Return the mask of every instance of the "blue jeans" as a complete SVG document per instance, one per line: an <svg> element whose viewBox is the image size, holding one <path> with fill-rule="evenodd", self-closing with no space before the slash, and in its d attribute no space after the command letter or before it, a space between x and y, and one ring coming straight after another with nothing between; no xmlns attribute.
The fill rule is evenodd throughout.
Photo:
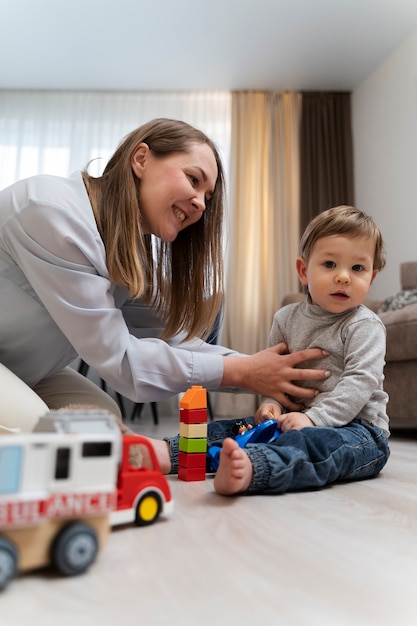
<svg viewBox="0 0 417 626"><path fill-rule="evenodd" d="M386 464L390 454L387 436L381 429L364 420L354 419L351 423L341 428L318 427L308 427L301 430L289 430L270 443L248 444L245 450L253 464L253 478L247 493L275 494L321 487L337 481L352 481L376 476ZM215 445L221 447L223 440L227 437L234 437L236 420L221 420L208 423L208 446ZM164 439L170 443L171 452L172 474L178 471L178 436ZM254 418L246 418L246 422L254 424Z"/></svg>

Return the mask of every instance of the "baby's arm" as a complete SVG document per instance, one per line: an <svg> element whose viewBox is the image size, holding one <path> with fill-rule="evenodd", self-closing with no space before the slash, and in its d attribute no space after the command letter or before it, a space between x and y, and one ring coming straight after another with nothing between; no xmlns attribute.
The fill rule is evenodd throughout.
<svg viewBox="0 0 417 626"><path fill-rule="evenodd" d="M316 426L329 427L337 427L344 426L358 416L368 403L374 403L366 410L376 412L384 408L386 401L386 395L383 391L383 373L385 349L385 330L381 321L376 318L368 318L349 324L343 337L345 355L344 360L344 370L337 383L331 391L319 395L314 405L307 408L305 412Z"/></svg>
<svg viewBox="0 0 417 626"><path fill-rule="evenodd" d="M315 425L306 414L299 412L295 412L283 413L280 405L274 401L264 401L259 407L255 415L255 423L260 424L270 419L274 419L278 422L280 430L284 432L291 429L295 429L300 430L305 427L311 427Z"/></svg>

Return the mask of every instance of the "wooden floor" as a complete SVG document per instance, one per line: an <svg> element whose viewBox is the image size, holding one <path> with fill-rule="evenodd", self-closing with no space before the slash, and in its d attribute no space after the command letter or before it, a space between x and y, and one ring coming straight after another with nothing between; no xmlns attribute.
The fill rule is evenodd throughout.
<svg viewBox="0 0 417 626"><path fill-rule="evenodd" d="M214 626L218 624L274 626L417 626L417 437L416 433L393 434L391 441L392 455L386 468L378 478L357 483L338 485L318 491L285 495L226 498L214 494L211 478L199 483L184 483L169 477L175 504L173 516L146 528L129 527L112 531L106 547L88 573L81 577L62 579L48 573L27 574L13 581L0 599L0 626L57 626ZM153 436L175 433L178 425L174 417L162 419L158 429L146 412L135 424L138 431Z"/></svg>

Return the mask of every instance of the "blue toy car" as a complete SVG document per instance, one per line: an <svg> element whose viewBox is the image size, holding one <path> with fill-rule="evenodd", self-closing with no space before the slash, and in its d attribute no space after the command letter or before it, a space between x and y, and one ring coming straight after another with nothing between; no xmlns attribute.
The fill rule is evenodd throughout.
<svg viewBox="0 0 417 626"><path fill-rule="evenodd" d="M243 433L236 435L235 440L241 448L245 448L250 443L269 443L273 441L278 437L280 433L277 421L274 419L270 419L252 428L246 428ZM217 446L211 446L207 452L210 462L210 467L213 472L217 471L219 464L219 460L221 448Z"/></svg>

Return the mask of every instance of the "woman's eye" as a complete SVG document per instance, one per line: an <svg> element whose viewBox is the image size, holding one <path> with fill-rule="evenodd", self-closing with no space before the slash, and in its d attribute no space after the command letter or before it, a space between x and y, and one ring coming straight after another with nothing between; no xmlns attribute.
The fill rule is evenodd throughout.
<svg viewBox="0 0 417 626"><path fill-rule="evenodd" d="M189 178L193 186L199 185L198 184L198 178L192 175L189 175Z"/></svg>

